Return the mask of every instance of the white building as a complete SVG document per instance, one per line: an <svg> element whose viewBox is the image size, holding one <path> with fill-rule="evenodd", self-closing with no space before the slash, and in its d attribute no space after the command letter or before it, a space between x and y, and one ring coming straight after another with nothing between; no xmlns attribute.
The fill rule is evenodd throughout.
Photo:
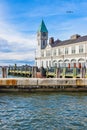
<svg viewBox="0 0 87 130"><path fill-rule="evenodd" d="M78 64L80 62L85 62L86 64L87 58L87 35L85 36L81 36L77 34L74 35L70 37L70 39L62 41L58 39L59 40L54 41L54 39L52 36L49 40L49 43L48 40L48 31L45 25L43 19L41 23L41 24L38 30L37 35L38 45L35 56L35 60L36 66L40 67L42 66L46 68L46 67L50 67L62 65L61 63L74 63Z"/></svg>

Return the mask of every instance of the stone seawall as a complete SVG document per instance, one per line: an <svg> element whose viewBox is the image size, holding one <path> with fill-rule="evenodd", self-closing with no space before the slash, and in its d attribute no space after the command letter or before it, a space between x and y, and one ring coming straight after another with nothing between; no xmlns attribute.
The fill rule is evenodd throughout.
<svg viewBox="0 0 87 130"><path fill-rule="evenodd" d="M0 91L4 90L9 91L87 91L87 79L85 78L68 78L70 79L66 78L0 78Z"/></svg>

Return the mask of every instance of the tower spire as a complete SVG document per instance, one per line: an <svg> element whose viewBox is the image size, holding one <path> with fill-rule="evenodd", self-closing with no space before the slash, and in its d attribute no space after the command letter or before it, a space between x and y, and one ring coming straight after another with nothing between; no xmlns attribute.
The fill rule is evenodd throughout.
<svg viewBox="0 0 87 130"><path fill-rule="evenodd" d="M38 32L48 32L48 31L44 22L43 20L43 18L39 27Z"/></svg>

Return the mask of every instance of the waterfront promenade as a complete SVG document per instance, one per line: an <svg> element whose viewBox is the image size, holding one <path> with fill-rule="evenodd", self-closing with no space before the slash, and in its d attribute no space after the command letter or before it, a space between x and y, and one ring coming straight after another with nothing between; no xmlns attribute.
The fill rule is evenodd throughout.
<svg viewBox="0 0 87 130"><path fill-rule="evenodd" d="M0 90L5 90L3 89L9 90L13 89L17 91L19 90L26 91L58 91L56 90L61 91L87 91L87 79L85 78L68 78L70 79L66 78L0 78Z"/></svg>

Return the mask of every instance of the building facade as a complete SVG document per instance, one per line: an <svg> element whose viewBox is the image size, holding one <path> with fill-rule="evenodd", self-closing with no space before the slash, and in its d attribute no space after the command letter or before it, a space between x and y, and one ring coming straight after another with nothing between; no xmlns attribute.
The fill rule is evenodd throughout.
<svg viewBox="0 0 87 130"><path fill-rule="evenodd" d="M38 46L35 54L35 62L36 66L40 67L43 66L44 68L57 66L57 67L65 65L67 65L67 63L70 63L72 67L73 63L76 63L78 66L78 63L84 64L84 62L86 66L87 58L87 36L81 36L77 34L71 36L70 39L62 41L58 39L58 40L55 41L53 37L49 38L49 42L48 39L48 31L43 20L42 20L41 24L38 30L37 35Z"/></svg>

